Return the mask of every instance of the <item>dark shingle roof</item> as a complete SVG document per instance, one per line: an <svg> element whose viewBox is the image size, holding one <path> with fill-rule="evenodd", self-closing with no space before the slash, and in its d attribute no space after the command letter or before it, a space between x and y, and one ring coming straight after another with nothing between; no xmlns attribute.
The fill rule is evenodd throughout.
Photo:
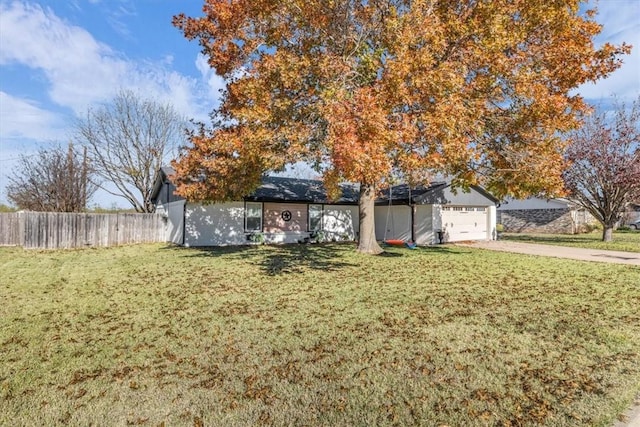
<svg viewBox="0 0 640 427"><path fill-rule="evenodd" d="M445 188L448 184L445 182L434 182L427 186L422 185L410 188L408 184L403 184L395 185L390 188L383 190L380 196L376 200L376 204L385 204L389 203L389 199L391 195L392 204L398 204L415 203L416 197L438 190Z"/></svg>
<svg viewBox="0 0 640 427"><path fill-rule="evenodd" d="M338 200L330 201L324 188L322 181L316 180L281 177L265 176L261 186L252 194L244 198L248 201L271 202L291 202L325 204L358 204L359 196L359 186L355 184L341 184L342 194ZM426 186L418 186L410 188L407 184L394 185L391 189L391 204L424 203L448 203L443 195L446 188L450 186L449 182L439 181ZM170 167L162 167L158 181L168 180L175 171ZM389 189L381 191L380 195L376 200L376 205L389 204ZM498 202L493 196L480 187L472 186L472 188L488 199ZM160 186L157 181L153 192L155 196L159 194Z"/></svg>
<svg viewBox="0 0 640 427"><path fill-rule="evenodd" d="M340 186L342 190L342 195L338 200L330 201L327 196L322 181L316 180L302 179L283 177L273 177L264 177L262 185L251 195L245 198L246 200L267 202L271 201L276 202L299 202L325 204L331 203L336 204L357 204L359 197L359 189L357 185L349 184L343 184Z"/></svg>
<svg viewBox="0 0 640 427"><path fill-rule="evenodd" d="M324 188L322 181L316 180L280 177L265 176L262 185L252 194L244 198L249 201L272 202L293 202L327 204L357 204L359 197L359 186L352 184L341 184L342 194L338 200L330 201ZM154 187L153 195L154 201L158 195L163 182L169 180L169 177L175 173L172 167L165 166L161 168L160 173Z"/></svg>

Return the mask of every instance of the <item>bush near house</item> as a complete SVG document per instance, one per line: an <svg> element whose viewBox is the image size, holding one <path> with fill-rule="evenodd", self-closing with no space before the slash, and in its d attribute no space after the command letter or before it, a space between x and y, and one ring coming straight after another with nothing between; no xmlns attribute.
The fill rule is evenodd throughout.
<svg viewBox="0 0 640 427"><path fill-rule="evenodd" d="M157 244L110 248L40 252L0 247L0 425L360 425L487 425L608 426L630 404L640 385L640 268L517 255L445 246L414 250L390 248L385 256L372 257L356 254L353 244L330 244L202 249L176 248Z"/></svg>

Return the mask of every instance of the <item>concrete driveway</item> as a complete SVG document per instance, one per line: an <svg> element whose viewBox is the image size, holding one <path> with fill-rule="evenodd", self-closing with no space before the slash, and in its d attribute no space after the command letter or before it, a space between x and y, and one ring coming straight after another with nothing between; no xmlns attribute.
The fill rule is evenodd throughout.
<svg viewBox="0 0 640 427"><path fill-rule="evenodd" d="M614 263L640 266L640 253L579 248L548 245L534 244L499 240L497 241L484 241L457 243L457 245L498 251L563 258L597 262Z"/></svg>

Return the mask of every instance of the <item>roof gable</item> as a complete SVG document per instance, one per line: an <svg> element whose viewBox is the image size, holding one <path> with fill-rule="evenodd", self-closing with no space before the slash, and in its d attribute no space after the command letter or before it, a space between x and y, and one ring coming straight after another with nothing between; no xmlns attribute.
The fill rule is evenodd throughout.
<svg viewBox="0 0 640 427"><path fill-rule="evenodd" d="M406 184L397 185L392 187L378 198L376 203L380 205L389 203L391 197L391 204L405 204L409 203L428 204L449 204L472 205L487 206L495 204L499 201L480 186L471 186L468 191L462 189L458 189L454 192L450 183L446 182L434 182L427 186L418 186L411 188Z"/></svg>

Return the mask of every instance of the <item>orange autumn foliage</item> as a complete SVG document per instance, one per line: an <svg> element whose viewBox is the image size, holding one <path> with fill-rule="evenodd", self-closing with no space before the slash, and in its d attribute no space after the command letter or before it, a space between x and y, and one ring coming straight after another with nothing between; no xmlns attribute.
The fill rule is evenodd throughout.
<svg viewBox="0 0 640 427"><path fill-rule="evenodd" d="M282 170L289 164L303 160L316 166L334 197L342 180L362 183L361 240L371 242L373 201L368 195L394 173L418 185L435 173L447 174L459 185L482 184L498 196L558 192L562 189L563 143L558 134L577 128L579 115L589 108L572 90L580 85L606 76L621 65L620 56L630 51L629 45L593 47L593 37L601 31L592 11L580 12L580 0L411 0L206 0L201 17L176 16L173 23L189 39L198 41L212 68L228 81L219 107L214 113L215 127L191 134L191 146L174 164L179 193L189 199L205 201L228 200L248 194L259 185L262 174ZM368 243L359 250L372 253L379 250Z"/></svg>

